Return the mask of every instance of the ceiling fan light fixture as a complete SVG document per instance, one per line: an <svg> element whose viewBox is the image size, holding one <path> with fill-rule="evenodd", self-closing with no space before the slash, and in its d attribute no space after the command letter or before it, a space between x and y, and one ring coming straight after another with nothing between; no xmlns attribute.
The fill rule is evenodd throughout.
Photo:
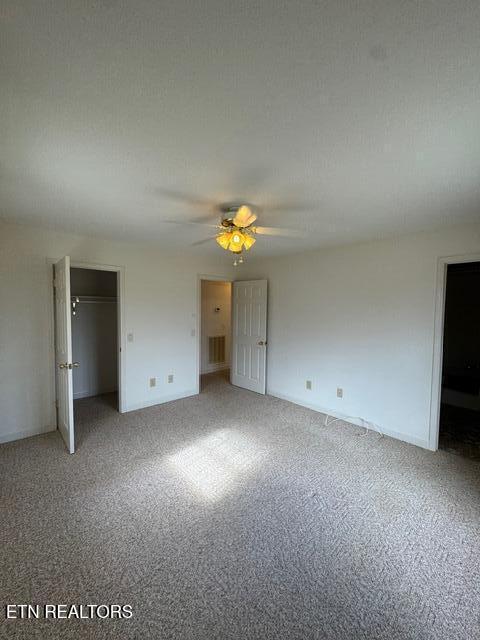
<svg viewBox="0 0 480 640"><path fill-rule="evenodd" d="M231 233L231 237L229 246L229 250L233 252L240 252L244 244L245 240L245 235L239 231L234 231Z"/></svg>
<svg viewBox="0 0 480 640"><path fill-rule="evenodd" d="M253 245L256 241L256 240L253 236L246 234L244 236L244 242L243 247L248 251Z"/></svg>
<svg viewBox="0 0 480 640"><path fill-rule="evenodd" d="M231 242L232 236L232 232L224 232L220 234L216 237L217 244L218 243L224 250L228 249Z"/></svg>

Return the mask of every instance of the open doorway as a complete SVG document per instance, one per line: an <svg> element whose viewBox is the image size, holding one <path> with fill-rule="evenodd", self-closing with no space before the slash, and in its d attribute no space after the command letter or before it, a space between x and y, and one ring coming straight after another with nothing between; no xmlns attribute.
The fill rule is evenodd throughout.
<svg viewBox="0 0 480 640"><path fill-rule="evenodd" d="M231 348L231 305L232 285L230 281L200 279L200 302L199 359L199 388L201 392L208 386L220 381L224 384L229 384L230 376Z"/></svg>
<svg viewBox="0 0 480 640"><path fill-rule="evenodd" d="M73 369L73 397L75 401L80 399L104 396L107 403L118 410L118 349L117 340L118 332L117 321L118 315L117 272L73 267L70 271L71 304L72 314L72 358L79 365Z"/></svg>
<svg viewBox="0 0 480 640"><path fill-rule="evenodd" d="M448 264L446 277L443 346L442 380L439 437L439 448L470 458L480 460L480 277L480 262L465 262L458 264Z"/></svg>
<svg viewBox="0 0 480 640"><path fill-rule="evenodd" d="M104 265L72 263L68 254L57 261L53 261L53 289L54 315L53 319L54 343L54 355L57 427L69 452L74 453L78 438L75 432L75 418L78 411L78 403L87 402L92 398L107 398L106 393L109 401L103 405L107 411L121 413L125 410L123 340L123 308L124 268ZM87 411L96 411L100 407L94 408L86 406ZM77 405L74 412L74 398Z"/></svg>

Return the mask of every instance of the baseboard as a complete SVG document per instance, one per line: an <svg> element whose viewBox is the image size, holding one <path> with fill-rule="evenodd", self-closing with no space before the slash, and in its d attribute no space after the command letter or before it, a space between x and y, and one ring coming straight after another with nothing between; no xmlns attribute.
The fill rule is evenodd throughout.
<svg viewBox="0 0 480 640"><path fill-rule="evenodd" d="M200 375L204 375L212 373L217 372L225 371L230 369L230 364L221 363L223 364L221 365L212 367L214 368L209 368L200 372Z"/></svg>
<svg viewBox="0 0 480 640"><path fill-rule="evenodd" d="M195 388L191 390L185 391L177 394L173 394L168 396L158 397L150 400L146 400L142 402L130 404L125 407L124 413L126 413L146 408L189 397L199 394Z"/></svg>
<svg viewBox="0 0 480 640"><path fill-rule="evenodd" d="M273 389L267 389L268 395L285 400L323 414L337 418L356 426L365 427L363 420L350 417L345 415L340 412L317 405L312 403L308 403L291 396L284 394ZM382 434L393 438L425 449L432 450L427 439L420 438L407 434L382 427L379 425ZM369 421L365 417L365 422Z"/></svg>
<svg viewBox="0 0 480 640"><path fill-rule="evenodd" d="M79 399L90 397L95 397L95 396L107 394L116 392L119 390L115 389L109 389L105 390L91 391L78 392L73 394L73 398L74 400Z"/></svg>
<svg viewBox="0 0 480 640"><path fill-rule="evenodd" d="M35 436L40 435L51 432L56 430L55 426L50 426L43 428L38 428L28 429L7 434L0 434L0 444L6 443Z"/></svg>

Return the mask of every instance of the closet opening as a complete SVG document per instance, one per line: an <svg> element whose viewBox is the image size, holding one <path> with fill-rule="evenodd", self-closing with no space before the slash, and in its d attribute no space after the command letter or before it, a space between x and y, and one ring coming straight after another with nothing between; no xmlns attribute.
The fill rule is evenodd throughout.
<svg viewBox="0 0 480 640"><path fill-rule="evenodd" d="M71 267L70 274L72 352L74 362L79 364L73 370L73 396L75 413L81 408L87 408L83 399L97 398L100 403L119 411L118 322L118 273L113 271Z"/></svg>

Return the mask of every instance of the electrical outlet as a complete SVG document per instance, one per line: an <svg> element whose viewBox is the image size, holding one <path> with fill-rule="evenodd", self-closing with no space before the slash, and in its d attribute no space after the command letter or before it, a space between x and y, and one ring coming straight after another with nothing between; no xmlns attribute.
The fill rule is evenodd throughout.
<svg viewBox="0 0 480 640"><path fill-rule="evenodd" d="M149 385L151 387L155 387L156 385L156 379L157 378L154 377L150 378Z"/></svg>
<svg viewBox="0 0 480 640"><path fill-rule="evenodd" d="M173 383L174 379L174 378L173 374L169 374L167 378L167 383Z"/></svg>
<svg viewBox="0 0 480 640"><path fill-rule="evenodd" d="M337 388L337 390L336 392L337 398L343 398L343 388Z"/></svg>
<svg viewBox="0 0 480 640"><path fill-rule="evenodd" d="M312 381L310 380L306 380L306 381L305 385L307 390L312 390Z"/></svg>

